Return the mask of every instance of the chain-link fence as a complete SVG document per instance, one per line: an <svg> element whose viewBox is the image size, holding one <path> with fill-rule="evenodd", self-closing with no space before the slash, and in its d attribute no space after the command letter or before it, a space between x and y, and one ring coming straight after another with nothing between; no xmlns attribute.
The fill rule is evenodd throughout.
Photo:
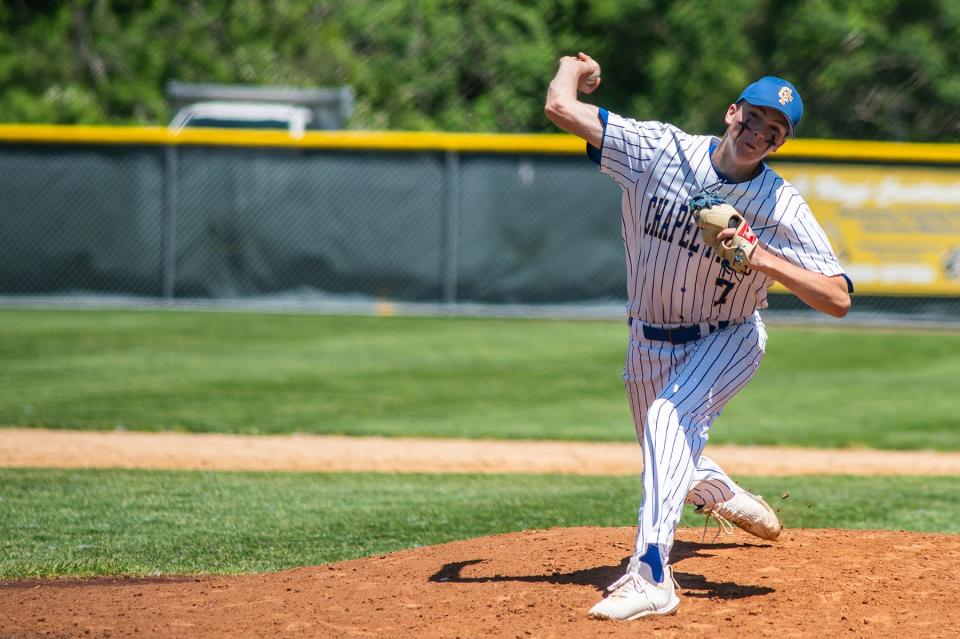
<svg viewBox="0 0 960 639"><path fill-rule="evenodd" d="M0 207L0 233L3 249L0 253L0 292L6 295L92 294L113 293L147 297L162 295L162 269L165 232L163 148L153 147L9 145L0 148Z"/></svg>
<svg viewBox="0 0 960 639"><path fill-rule="evenodd" d="M384 303L445 312L576 312L607 315L622 313L625 279L619 217L620 191L584 157L538 153L463 153L455 151L336 150L295 147L255 148L209 145L113 145L8 144L0 146L0 232L5 248L0 254L0 293L7 303L38 298L83 301L123 298L141 302L194 303L298 304L320 309L346 305L360 310ZM925 294L919 287L909 295L876 294L857 297L854 317L948 321L960 318L958 296ZM771 295L771 311L811 318L791 295Z"/></svg>
<svg viewBox="0 0 960 639"><path fill-rule="evenodd" d="M181 147L53 146L10 145L0 148L1 187L5 213L0 221L8 248L0 257L0 292L5 295L122 295L176 299L261 299L284 294L317 299L375 299L399 302L553 303L615 300L623 291L622 259L618 233L618 198L603 178L571 157L460 154L452 152L358 152L192 146Z"/></svg>

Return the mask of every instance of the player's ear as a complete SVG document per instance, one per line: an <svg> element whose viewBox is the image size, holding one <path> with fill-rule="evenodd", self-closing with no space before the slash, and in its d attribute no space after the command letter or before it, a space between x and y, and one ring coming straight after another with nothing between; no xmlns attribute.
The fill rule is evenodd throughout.
<svg viewBox="0 0 960 639"><path fill-rule="evenodd" d="M728 108L725 114L724 118L724 122L727 127L731 126L735 121L735 115L739 108L738 104L731 104Z"/></svg>

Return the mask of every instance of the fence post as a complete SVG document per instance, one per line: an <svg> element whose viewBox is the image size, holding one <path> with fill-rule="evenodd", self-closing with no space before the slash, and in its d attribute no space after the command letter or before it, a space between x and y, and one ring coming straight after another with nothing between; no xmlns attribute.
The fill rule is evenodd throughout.
<svg viewBox="0 0 960 639"><path fill-rule="evenodd" d="M444 209L444 234L442 248L443 301L451 306L457 302L457 296L458 260L459 259L458 242L460 219L461 187L459 153L455 151L447 151L445 155L446 201Z"/></svg>
<svg viewBox="0 0 960 639"><path fill-rule="evenodd" d="M177 166L178 157L176 144L170 143L165 146L164 179L163 184L164 190L163 209L164 219L162 225L162 289L163 299L168 303L173 303L175 295L176 267L176 237L178 189Z"/></svg>

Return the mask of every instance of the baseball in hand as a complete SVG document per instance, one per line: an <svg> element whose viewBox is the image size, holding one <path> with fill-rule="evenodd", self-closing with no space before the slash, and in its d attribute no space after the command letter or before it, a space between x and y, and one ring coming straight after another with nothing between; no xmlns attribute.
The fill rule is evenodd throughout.
<svg viewBox="0 0 960 639"><path fill-rule="evenodd" d="M599 85L601 81L601 70L599 64L589 56L582 52L580 52L577 57L582 62L587 64L591 72L587 75L582 77L578 85L578 91L588 94L594 91Z"/></svg>

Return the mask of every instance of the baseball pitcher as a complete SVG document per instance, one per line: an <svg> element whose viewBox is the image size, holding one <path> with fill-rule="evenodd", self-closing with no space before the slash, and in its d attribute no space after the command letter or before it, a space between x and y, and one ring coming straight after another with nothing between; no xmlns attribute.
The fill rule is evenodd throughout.
<svg viewBox="0 0 960 639"><path fill-rule="evenodd" d="M814 309L841 318L847 313L853 289L823 231L799 192L763 162L792 136L804 109L799 91L788 81L769 75L749 85L723 115L724 136L691 135L670 124L629 119L579 100L578 93L591 94L601 85L601 67L586 54L563 57L548 90L545 112L553 124L586 140L588 156L622 189L621 228L628 277L627 302L629 340L623 376L637 436L643 450L643 491L635 551L626 574L610 586L610 593L590 610L590 617L623 620L673 613L680 605L669 561L675 531L685 501L699 510L765 539L776 539L782 527L774 511L759 497L738 486L717 464L702 454L710 427L725 405L753 377L765 352L766 330L757 310L767 307L767 290L777 281Z"/></svg>

